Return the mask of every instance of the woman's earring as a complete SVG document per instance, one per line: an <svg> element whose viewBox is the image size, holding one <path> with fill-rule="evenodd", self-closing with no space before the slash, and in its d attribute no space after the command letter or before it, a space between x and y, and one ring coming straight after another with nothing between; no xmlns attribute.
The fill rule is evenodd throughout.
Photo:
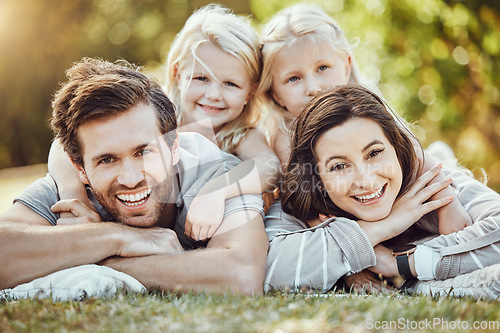
<svg viewBox="0 0 500 333"><path fill-rule="evenodd" d="M244 105L247 105L248 101L246 100L245 99Z"/></svg>

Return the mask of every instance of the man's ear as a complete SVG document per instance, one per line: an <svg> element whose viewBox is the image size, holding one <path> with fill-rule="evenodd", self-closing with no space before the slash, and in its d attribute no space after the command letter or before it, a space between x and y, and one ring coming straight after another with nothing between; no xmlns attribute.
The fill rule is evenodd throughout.
<svg viewBox="0 0 500 333"><path fill-rule="evenodd" d="M73 165L77 171L81 182L84 184L90 185L90 183L87 177L85 170L83 166L71 160L71 161Z"/></svg>
<svg viewBox="0 0 500 333"><path fill-rule="evenodd" d="M173 144L172 145L171 151L172 161L172 165L176 165L179 161L180 160L180 156L179 139L178 133L176 130L176 138Z"/></svg>

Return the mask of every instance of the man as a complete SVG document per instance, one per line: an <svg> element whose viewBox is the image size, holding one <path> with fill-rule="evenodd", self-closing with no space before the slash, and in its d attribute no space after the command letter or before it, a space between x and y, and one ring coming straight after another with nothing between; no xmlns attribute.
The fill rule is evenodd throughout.
<svg viewBox="0 0 500 333"><path fill-rule="evenodd" d="M75 217L83 216L96 223L79 223L72 225L57 225L57 216L50 209L58 200L57 187L50 176L40 179L29 187L0 218L0 289L12 287L70 267L99 263L131 276L148 288L179 292L197 291L232 292L247 294L261 294L268 243L262 220L262 199L257 196L246 195L226 200L224 220L216 233L207 243L190 241L184 234L184 224L189 205L200 189L207 181L222 174L239 163L238 159L221 151L202 136L192 133L176 134L176 120L173 106L159 85L126 63L116 64L94 59L84 59L66 72L68 80L56 94L53 103L52 126L58 139L70 157L83 183L89 185L89 197L99 215L77 200L61 201L57 210L72 212Z"/></svg>

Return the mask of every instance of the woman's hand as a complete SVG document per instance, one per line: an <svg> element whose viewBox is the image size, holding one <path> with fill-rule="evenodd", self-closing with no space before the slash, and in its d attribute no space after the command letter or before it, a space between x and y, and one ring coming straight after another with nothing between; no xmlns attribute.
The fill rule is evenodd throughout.
<svg viewBox="0 0 500 333"><path fill-rule="evenodd" d="M377 274L381 274L386 277L392 277L399 276L399 273L397 265L396 259L393 255L391 250L384 246L379 244L374 247L374 251L376 256L376 265L368 268L371 272Z"/></svg>
<svg viewBox="0 0 500 333"><path fill-rule="evenodd" d="M361 228L367 233L368 237L373 245L377 244L400 234L406 230L423 216L428 213L446 205L453 201L453 197L449 196L439 199L433 200L429 200L430 197L449 186L452 183L450 178L432 184L428 184L440 173L442 167L440 163L418 178L408 191L397 199L394 204L390 214L385 219L374 222L357 221Z"/></svg>
<svg viewBox="0 0 500 333"><path fill-rule="evenodd" d="M458 199L455 192L452 187L448 187L437 193L431 197L431 200L435 200L449 196L453 196L454 200L448 205L444 206L437 210L437 212L439 223L439 234L450 234L462 230L466 227L472 225L472 220L470 216ZM422 170L426 171L432 168L436 163L430 154L425 153L425 158L419 154L419 163L422 164ZM444 179L444 175L439 174L430 182L431 184L440 181Z"/></svg>

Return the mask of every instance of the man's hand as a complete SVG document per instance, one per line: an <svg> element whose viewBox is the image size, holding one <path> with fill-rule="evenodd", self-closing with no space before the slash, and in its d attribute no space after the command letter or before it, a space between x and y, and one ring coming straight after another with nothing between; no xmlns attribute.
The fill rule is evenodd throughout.
<svg viewBox="0 0 500 333"><path fill-rule="evenodd" d="M82 202L78 199L69 199L65 200L62 200L58 202L51 207L52 212L56 213L60 213L60 217L57 222L58 225L73 225L78 224L91 223L102 222L100 217L97 213Z"/></svg>
<svg viewBox="0 0 500 333"><path fill-rule="evenodd" d="M128 227L126 231L125 240L120 250L116 254L117 256L126 257L134 257L161 254L172 254L185 252L179 241L176 234L173 230L166 228L146 228L144 229L132 227Z"/></svg>
<svg viewBox="0 0 500 333"><path fill-rule="evenodd" d="M225 195L223 190L218 190L210 193L196 196L190 206L186 217L185 228L185 235L196 241L205 241L213 237L213 236L221 224L223 219L225 206Z"/></svg>
<svg viewBox="0 0 500 333"><path fill-rule="evenodd" d="M343 277L344 281L349 289L358 293L367 292L372 293L390 292L394 290L388 286L380 279L378 275L369 270L365 269L363 271L347 276L347 275Z"/></svg>

